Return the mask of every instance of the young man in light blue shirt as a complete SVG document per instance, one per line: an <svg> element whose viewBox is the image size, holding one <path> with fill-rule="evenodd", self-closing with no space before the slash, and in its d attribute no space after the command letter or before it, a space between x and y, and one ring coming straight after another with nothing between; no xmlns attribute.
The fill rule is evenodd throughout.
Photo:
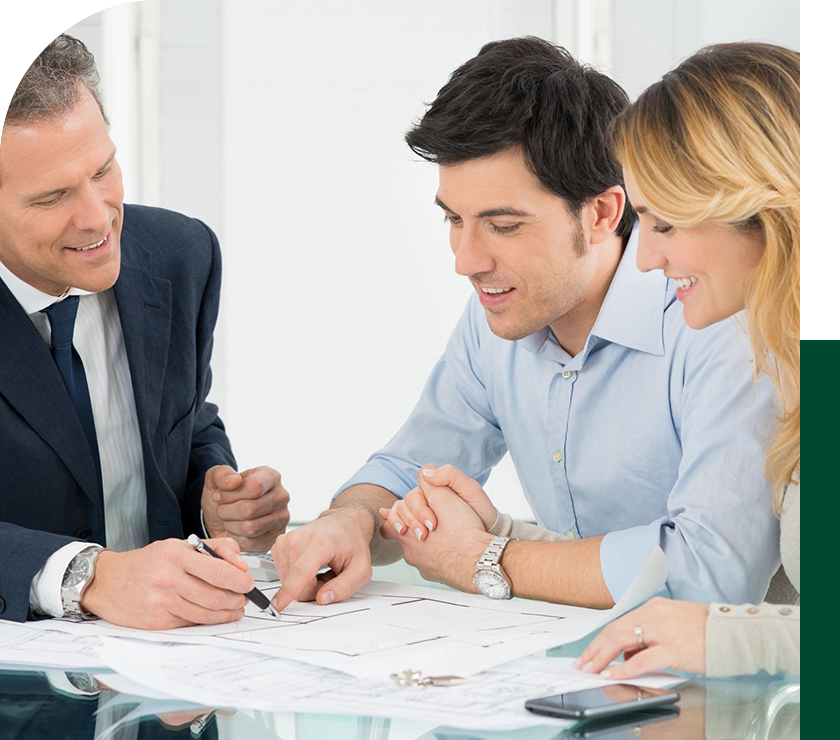
<svg viewBox="0 0 840 740"><path fill-rule="evenodd" d="M623 90L605 76L578 64L563 50L534 38L493 42L455 72L406 141L416 153L439 165L440 185L435 200L451 224L450 240L457 272L469 278L476 290L407 423L341 488L331 507L313 523L278 538L272 553L284 584L274 603L282 609L294 598L328 602L348 597L370 577L371 557L383 561L401 553L381 536L395 536L405 557L428 577L474 592L473 573L493 538L473 510L456 496L431 493L438 526L394 533L378 514L416 486L421 466L450 464L481 484L509 450L527 498L542 526L570 536L563 542L510 542L501 561L515 595L607 608L620 597L654 546L662 546L669 563L667 587L672 597L700 601L753 601L763 596L779 563L778 532L763 471L763 443L774 412L769 387L753 381L747 339L728 321L701 333L687 328L669 276L636 270L634 221L608 141L608 123L628 102ZM716 286L701 275L692 292L707 290L713 298ZM315 577L324 564L332 571Z"/></svg>

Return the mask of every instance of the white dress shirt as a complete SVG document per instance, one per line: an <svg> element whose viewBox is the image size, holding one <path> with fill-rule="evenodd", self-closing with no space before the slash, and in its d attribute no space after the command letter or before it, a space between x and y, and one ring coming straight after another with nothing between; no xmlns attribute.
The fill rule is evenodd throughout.
<svg viewBox="0 0 840 740"><path fill-rule="evenodd" d="M101 465L107 543L100 544L116 551L125 551L145 546L148 542L145 479L140 431L124 340L113 289L94 294L72 287L63 296L52 296L33 287L16 276L0 261L0 277L28 315L49 347L51 335L48 317L40 311L71 295L80 295L73 343L84 365L91 401ZM60 617L64 612L61 601L61 583L68 564L77 553L92 543L75 542L62 547L52 555L31 582L30 605L34 611Z"/></svg>

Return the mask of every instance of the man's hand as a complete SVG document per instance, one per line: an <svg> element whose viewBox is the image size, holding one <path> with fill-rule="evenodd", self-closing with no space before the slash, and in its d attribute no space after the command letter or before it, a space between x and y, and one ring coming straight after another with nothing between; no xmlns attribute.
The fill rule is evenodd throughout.
<svg viewBox="0 0 840 740"><path fill-rule="evenodd" d="M211 537L231 537L246 551L266 552L272 545L278 535L284 533L289 520L288 504L290 496L281 483L281 474L269 467L262 466L238 473L229 466L221 465L209 469L206 474L201 504L206 530Z"/></svg>
<svg viewBox="0 0 840 740"><path fill-rule="evenodd" d="M133 628L162 630L194 624L212 624L236 621L242 617L247 600L244 595L254 587L254 580L247 572L247 565L239 557L239 546L231 539L208 540L208 544L224 559L217 559L198 552L183 540L170 539L155 542L143 548L122 553L105 550L96 559L94 575L80 602L83 609L113 623Z"/></svg>
<svg viewBox="0 0 840 740"><path fill-rule="evenodd" d="M282 611L294 600L305 601L314 600L323 605L348 598L370 580L372 574L370 544L376 524L375 516L363 507L330 508L313 522L278 537L271 552L282 585L273 598L274 607ZM329 566L330 571L319 576L317 571L324 566Z"/></svg>
<svg viewBox="0 0 840 740"><path fill-rule="evenodd" d="M437 520L437 527L422 541L410 530L404 530L399 536L389 523L384 523L380 531L385 538L397 538L402 546L404 559L417 568L425 579L442 583L464 591L478 592L472 582L476 564L493 537L486 532L481 519L472 508L449 487L435 487L421 479L420 488Z"/></svg>
<svg viewBox="0 0 840 740"><path fill-rule="evenodd" d="M448 487L470 506L482 520L485 531L492 527L498 515L497 510L486 493L477 481L467 476L454 466L446 465L440 468L432 464L422 466L418 474L418 484L421 479L437 487ZM396 530L397 534L403 534L407 531L414 533L418 540L423 540L437 526L437 517L430 507L419 484L401 500L396 501L390 509L380 509L379 514Z"/></svg>

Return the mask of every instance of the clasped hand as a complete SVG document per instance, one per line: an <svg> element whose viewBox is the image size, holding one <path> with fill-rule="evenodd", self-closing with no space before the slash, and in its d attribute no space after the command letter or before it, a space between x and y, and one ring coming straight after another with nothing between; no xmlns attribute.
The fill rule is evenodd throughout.
<svg viewBox="0 0 840 740"><path fill-rule="evenodd" d="M232 537L244 551L265 552L270 549L278 535L284 533L289 520L288 504L290 496L282 484L280 473L270 467L262 466L238 473L229 466L221 465L209 469L206 474L201 503L205 527L210 537Z"/></svg>
<svg viewBox="0 0 840 740"><path fill-rule="evenodd" d="M486 532L496 522L497 510L479 484L450 464L439 468L434 465L424 465L418 473L418 486L387 509L381 509L379 513L385 521L380 532L386 539L398 539L402 547L404 559L419 570L424 578L449 585L462 590L476 592L472 580L476 564L493 537Z"/></svg>

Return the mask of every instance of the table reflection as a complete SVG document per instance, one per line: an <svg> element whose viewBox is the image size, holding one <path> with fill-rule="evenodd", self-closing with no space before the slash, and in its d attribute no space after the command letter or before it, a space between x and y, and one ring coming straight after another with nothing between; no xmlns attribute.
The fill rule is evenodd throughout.
<svg viewBox="0 0 840 740"><path fill-rule="evenodd" d="M107 686L107 674L94 676L78 671L41 671L0 669L0 734L4 739L144 740L194 738L230 740L320 740L327 737L348 740L554 740L587 736L584 729L558 731L557 727L542 727L503 732L473 731L447 727L432 717L425 723L395 719L258 711L196 706L185 702L154 700L120 694ZM701 679L680 687L679 715L658 721L635 724L610 730L601 729L588 736L602 740L618 740L627 738L705 740L796 740L800 733L800 687L797 679L759 676L721 680Z"/></svg>

